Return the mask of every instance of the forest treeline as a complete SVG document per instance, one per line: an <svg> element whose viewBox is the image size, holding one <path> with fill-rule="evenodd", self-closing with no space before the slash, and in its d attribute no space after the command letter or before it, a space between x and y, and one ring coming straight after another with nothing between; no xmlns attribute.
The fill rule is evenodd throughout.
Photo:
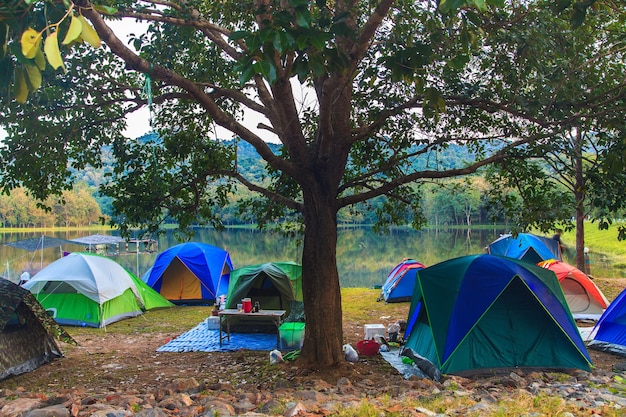
<svg viewBox="0 0 626 417"><path fill-rule="evenodd" d="M7 228L11 227L22 228L41 227L45 228L54 227L82 227L97 224L103 216L102 211L94 195L95 187L89 187L85 182L80 182L70 191L66 191L59 198L49 199L42 205L37 203L35 199L31 197L21 188L16 188L9 194L0 194L0 216L2 227Z"/></svg>
<svg viewBox="0 0 626 417"><path fill-rule="evenodd" d="M15 189L8 195L0 195L0 216L2 227L81 227L99 224L103 218L106 222L113 215L110 198L99 196L98 187L105 179L104 173L111 170L112 162L105 153L104 167L97 169L89 169L71 174L79 180L73 190L66 192L59 198L46 201L43 208L21 188ZM485 224L492 223L496 217L500 223L504 221L484 197L489 186L482 176L477 175L462 179L447 180L439 183L422 185L422 204L425 223L432 226ZM383 210L384 200L380 198L339 213L338 221L342 224L374 224L378 211ZM250 145L245 142L237 145L238 168L245 176L254 181L262 181L264 162ZM236 225L252 223L252 218L239 211L237 201L254 196L251 192L239 185L232 196L230 205L222 208L222 219L225 225ZM464 149L459 147L438 155L437 164L451 167L460 165L470 157ZM155 139L150 134L138 139L145 141ZM275 148L278 153L278 145L270 144Z"/></svg>

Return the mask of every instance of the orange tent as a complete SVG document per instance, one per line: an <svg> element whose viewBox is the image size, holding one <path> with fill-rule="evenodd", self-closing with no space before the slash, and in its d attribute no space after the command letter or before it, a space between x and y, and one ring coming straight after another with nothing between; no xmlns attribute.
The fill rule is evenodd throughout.
<svg viewBox="0 0 626 417"><path fill-rule="evenodd" d="M573 316L580 319L588 318L597 320L607 307L609 303L605 296L592 280L583 272L575 267L563 262L552 259L545 261L539 262L538 265L546 269L552 270L558 278Z"/></svg>

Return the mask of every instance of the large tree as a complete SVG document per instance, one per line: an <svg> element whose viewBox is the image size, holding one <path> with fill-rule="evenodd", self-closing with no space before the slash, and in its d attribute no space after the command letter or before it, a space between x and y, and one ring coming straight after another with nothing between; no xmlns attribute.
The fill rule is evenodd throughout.
<svg viewBox="0 0 626 417"><path fill-rule="evenodd" d="M579 95L558 96L558 103L545 101L546 91L559 89L542 71L522 73L520 63L532 59L531 69L540 65L542 56L527 56L515 29L553 24L571 34L585 19L607 31L625 12L620 5L560 2L556 11L550 2L459 1L346 1L254 0L250 2L191 0L104 0L95 5L86 0L16 1L0 9L8 47L0 70L16 81L0 83L3 98L18 96L1 109L8 134L2 148L4 189L21 183L39 197L68 186L66 165L98 164L99 146L112 143L118 167L103 191L114 197L123 230L134 225L157 227L165 218L175 218L183 227L199 221L220 226L214 208L227 200L235 180L261 196L243 205L254 213L262 226L283 219L301 221L303 228L303 288L307 326L300 362L321 368L343 362L341 300L336 260L338 211L378 197L386 198L379 209L380 226L393 223L410 207L416 227L422 224L419 183L470 174L491 163L505 160L512 151L571 128L573 114L587 115L590 97ZM236 150L214 139L216 125L253 146L267 163L267 173L263 182L255 182L237 172ZM143 144L120 136L125 113L148 103L159 140ZM109 18L127 18L150 22L145 34L137 33L130 49L107 24ZM449 168L438 163L436 152L454 142L469 149L464 165ZM83 39L96 47L100 38L107 48L94 51L80 43L60 59L51 36L72 45ZM593 91L595 104L623 98L614 85ZM49 63L67 72L52 75L37 52L41 38ZM262 115L260 130L251 129L243 115ZM264 140L271 137L283 144L281 153L273 153ZM42 69L42 87L37 90L38 78L33 66ZM549 44L550 32L538 30L537 34ZM70 24L81 19L81 31Z"/></svg>

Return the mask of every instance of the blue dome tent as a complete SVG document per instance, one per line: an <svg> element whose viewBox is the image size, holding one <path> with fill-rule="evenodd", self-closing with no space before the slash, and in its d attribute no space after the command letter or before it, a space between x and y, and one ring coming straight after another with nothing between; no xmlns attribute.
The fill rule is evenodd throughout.
<svg viewBox="0 0 626 417"><path fill-rule="evenodd" d="M154 264L149 272L143 277L146 283L165 298L176 304L212 304L221 295L227 295L230 273L233 268L229 253L225 250L208 244L197 242L187 242L172 247L157 255Z"/></svg>
<svg viewBox="0 0 626 417"><path fill-rule="evenodd" d="M587 345L595 350L605 351L626 357L626 288L611 302L598 321L592 333L596 333Z"/></svg>
<svg viewBox="0 0 626 417"><path fill-rule="evenodd" d="M503 235L487 246L488 254L497 255L518 259L535 264L542 261L546 261L552 259L563 261L562 256L558 241L550 238L527 233L520 233L516 235L509 234Z"/></svg>
<svg viewBox="0 0 626 417"><path fill-rule="evenodd" d="M384 301L388 303L393 302L406 302L410 301L413 294L416 278L417 271L425 268L426 266L419 262L411 259L405 259L392 270L388 275L386 280L381 289L381 295L378 301Z"/></svg>

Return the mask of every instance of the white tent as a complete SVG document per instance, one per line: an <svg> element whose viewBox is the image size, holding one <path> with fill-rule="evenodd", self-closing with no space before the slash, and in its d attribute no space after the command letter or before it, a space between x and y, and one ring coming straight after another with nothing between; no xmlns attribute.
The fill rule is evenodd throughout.
<svg viewBox="0 0 626 417"><path fill-rule="evenodd" d="M87 253L72 253L48 265L22 286L30 291L59 324L97 327L101 327L116 321L141 314L148 298L153 307L164 307L172 304L148 287L120 265L109 258Z"/></svg>

